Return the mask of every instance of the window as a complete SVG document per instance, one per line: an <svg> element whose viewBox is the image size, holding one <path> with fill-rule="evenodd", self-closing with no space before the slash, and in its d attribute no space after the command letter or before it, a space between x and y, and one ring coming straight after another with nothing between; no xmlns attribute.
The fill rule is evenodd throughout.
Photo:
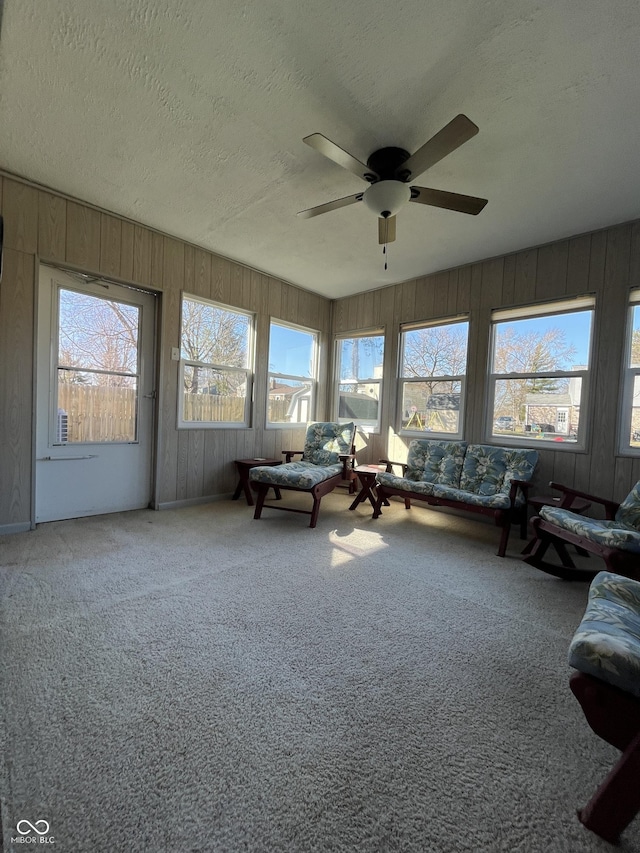
<svg viewBox="0 0 640 853"><path fill-rule="evenodd" d="M399 418L401 431L405 433L426 432L453 438L462 438L463 413L468 341L468 321L459 318L427 325L403 327L401 334L400 381L399 396L401 409Z"/></svg>
<svg viewBox="0 0 640 853"><path fill-rule="evenodd" d="M624 384L623 405L621 451L626 452L631 451L640 454L640 289L632 291L630 301Z"/></svg>
<svg viewBox="0 0 640 853"><path fill-rule="evenodd" d="M58 339L56 371L56 414L54 444L91 443L132 443L138 441L138 399L141 367L139 348L141 313L140 306L60 287L58 291Z"/></svg>
<svg viewBox="0 0 640 853"><path fill-rule="evenodd" d="M252 315L185 294L182 303L180 382L179 407L179 427L249 426L252 391L252 363L253 320Z"/></svg>
<svg viewBox="0 0 640 853"><path fill-rule="evenodd" d="M378 432L380 427L380 414L384 344L384 334L378 333L336 339L336 393L335 408L338 422L354 422L366 432Z"/></svg>
<svg viewBox="0 0 640 853"><path fill-rule="evenodd" d="M315 407L317 364L317 333L312 331L271 321L270 330L267 415L267 425L305 425L315 417Z"/></svg>
<svg viewBox="0 0 640 853"><path fill-rule="evenodd" d="M593 297L587 296L570 300L525 308L494 311L492 315L492 364L490 378L490 436L503 442L528 440L585 447L585 424L581 414L586 400L594 303Z"/></svg>

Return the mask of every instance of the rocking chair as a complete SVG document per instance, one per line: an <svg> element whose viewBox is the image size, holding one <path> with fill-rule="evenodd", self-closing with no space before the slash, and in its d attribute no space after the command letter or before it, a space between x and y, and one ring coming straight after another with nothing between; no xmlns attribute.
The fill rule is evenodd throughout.
<svg viewBox="0 0 640 853"><path fill-rule="evenodd" d="M577 670L570 678L570 687L580 704L590 727L599 737L623 752L621 757L584 808L578 811L579 820L590 830L611 843L618 843L620 834L640 810L640 654L640 582L612 573L600 572L591 583L587 608L569 648L569 664Z"/></svg>
<svg viewBox="0 0 640 853"><path fill-rule="evenodd" d="M593 554L602 558L608 571L640 580L640 480L621 504L576 490L571 487L550 483L551 487L564 493L560 506L541 506L538 516L533 517L531 521L535 536L527 547L527 556L523 558L525 562L548 573L567 580L591 580L597 571L577 568L566 546L571 543L580 554ZM563 503L569 505L575 496L604 507L605 519L588 518L563 507ZM546 562L543 558L549 546L553 546L560 558L561 566Z"/></svg>

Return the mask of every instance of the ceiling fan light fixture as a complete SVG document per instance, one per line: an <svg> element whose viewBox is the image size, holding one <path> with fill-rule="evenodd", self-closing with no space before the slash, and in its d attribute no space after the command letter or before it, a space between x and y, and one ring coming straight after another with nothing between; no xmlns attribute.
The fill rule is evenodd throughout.
<svg viewBox="0 0 640 853"><path fill-rule="evenodd" d="M393 216L411 199L411 191L409 186L401 181L393 180L383 180L373 184L364 192L363 199L366 206L378 217L385 217Z"/></svg>

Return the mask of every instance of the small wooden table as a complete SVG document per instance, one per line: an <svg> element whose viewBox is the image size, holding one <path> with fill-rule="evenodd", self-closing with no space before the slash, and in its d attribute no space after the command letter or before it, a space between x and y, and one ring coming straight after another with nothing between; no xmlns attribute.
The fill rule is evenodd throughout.
<svg viewBox="0 0 640 853"><path fill-rule="evenodd" d="M386 471L386 465L362 465L354 469L357 476L361 484L361 490L349 507L349 510L353 510L362 502L367 498L375 510L376 500L373 491L377 474ZM384 505L389 506L389 502L385 500Z"/></svg>
<svg viewBox="0 0 640 853"><path fill-rule="evenodd" d="M552 495L541 495L528 498L527 503L534 509L534 514L539 514L540 507L547 506L553 506L562 508L578 514L582 514L588 510L591 506L590 502L582 498L576 497L569 497L565 495L556 496ZM529 554L533 548L536 541L535 535L527 544L521 554ZM589 555L581 548L576 548L577 552L583 555Z"/></svg>
<svg viewBox="0 0 640 853"><path fill-rule="evenodd" d="M239 475L239 480L232 499L237 500L243 491L248 505L253 507L254 503L250 485L250 470L255 467L262 466L277 466L282 464L282 460L270 458L259 458L251 458L235 460L235 464ZM275 486L273 486L277 500L281 499L280 489Z"/></svg>

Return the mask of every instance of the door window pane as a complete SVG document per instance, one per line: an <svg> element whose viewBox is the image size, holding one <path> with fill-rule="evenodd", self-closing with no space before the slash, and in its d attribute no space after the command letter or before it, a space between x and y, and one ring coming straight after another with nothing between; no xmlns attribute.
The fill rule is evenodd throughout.
<svg viewBox="0 0 640 853"><path fill-rule="evenodd" d="M59 312L58 362L60 366L132 373L137 373L138 343L140 307L60 288Z"/></svg>
<svg viewBox="0 0 640 853"><path fill-rule="evenodd" d="M140 307L111 299L103 298L60 287L58 293L58 363L56 373L56 408L54 422L54 443L101 443L133 442L137 439L138 378L139 362L138 352Z"/></svg>

